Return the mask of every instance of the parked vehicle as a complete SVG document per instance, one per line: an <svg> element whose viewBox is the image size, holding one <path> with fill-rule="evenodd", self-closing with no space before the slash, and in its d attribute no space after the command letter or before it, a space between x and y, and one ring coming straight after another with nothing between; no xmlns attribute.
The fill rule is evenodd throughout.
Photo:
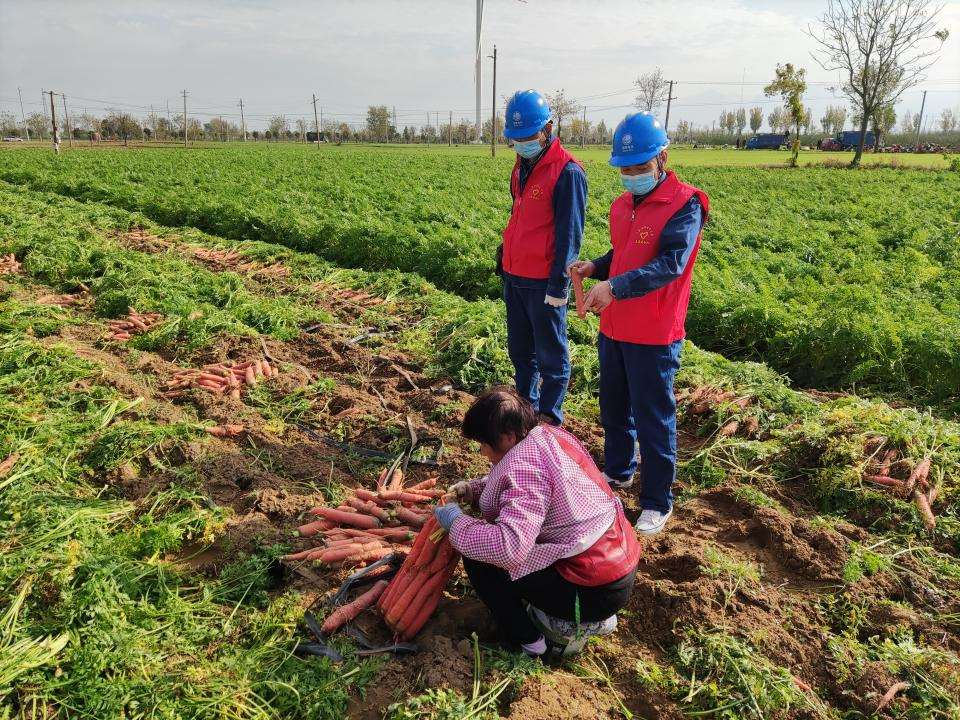
<svg viewBox="0 0 960 720"><path fill-rule="evenodd" d="M745 149L779 149L785 145L787 140L787 135L779 133L761 133L753 136L746 142Z"/></svg>

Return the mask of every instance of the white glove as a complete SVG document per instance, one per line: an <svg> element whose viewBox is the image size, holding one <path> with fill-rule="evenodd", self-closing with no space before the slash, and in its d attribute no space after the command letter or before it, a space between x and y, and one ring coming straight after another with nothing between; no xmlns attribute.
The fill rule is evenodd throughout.
<svg viewBox="0 0 960 720"><path fill-rule="evenodd" d="M471 485L469 481L459 481L448 488L447 493L456 496L457 500L471 505L473 501L473 493Z"/></svg>
<svg viewBox="0 0 960 720"><path fill-rule="evenodd" d="M566 305L568 301L567 297L561 298L557 298L546 294L545 298L544 303L552 306L553 307L562 307Z"/></svg>

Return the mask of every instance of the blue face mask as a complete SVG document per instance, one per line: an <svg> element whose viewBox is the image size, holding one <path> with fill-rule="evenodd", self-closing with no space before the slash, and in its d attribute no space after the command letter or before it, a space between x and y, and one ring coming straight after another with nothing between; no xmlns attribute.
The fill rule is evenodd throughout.
<svg viewBox="0 0 960 720"><path fill-rule="evenodd" d="M531 159L537 156L543 149L538 138L536 139L522 142L518 141L514 141L513 148L517 154L526 159Z"/></svg>
<svg viewBox="0 0 960 720"><path fill-rule="evenodd" d="M634 195L645 195L652 191L658 183L654 172L635 175L627 175L621 174L621 178L623 185L627 191Z"/></svg>

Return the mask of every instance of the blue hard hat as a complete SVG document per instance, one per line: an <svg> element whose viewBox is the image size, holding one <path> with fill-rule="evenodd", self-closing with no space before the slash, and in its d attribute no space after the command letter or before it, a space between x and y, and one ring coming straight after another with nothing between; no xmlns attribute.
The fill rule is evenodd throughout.
<svg viewBox="0 0 960 720"><path fill-rule="evenodd" d="M615 167L622 167L645 163L656 156L669 145L669 139L662 126L653 114L645 111L627 115L619 124L614 131L611 156L609 164Z"/></svg>
<svg viewBox="0 0 960 720"><path fill-rule="evenodd" d="M535 90L530 89L517 91L506 104L504 136L510 139L515 139L529 137L539 132L550 119L550 110L547 102L543 95Z"/></svg>

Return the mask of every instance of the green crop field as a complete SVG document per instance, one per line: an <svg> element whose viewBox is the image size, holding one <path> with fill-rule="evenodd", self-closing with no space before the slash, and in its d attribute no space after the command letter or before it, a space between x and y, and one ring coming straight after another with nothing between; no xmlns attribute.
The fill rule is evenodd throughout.
<svg viewBox="0 0 960 720"><path fill-rule="evenodd" d="M507 150L492 161L478 149L256 146L68 151L58 157L25 147L0 156L0 718L497 718L525 719L524 709L550 699L587 717L868 718L894 683L908 683L879 717L960 718L960 424L956 419L960 364L960 174L947 170L764 168L767 154L682 150L674 154L682 176L711 194L711 217L699 263L678 391L680 439L676 513L668 534L646 542L637 584L614 637L595 639L573 663L553 668L499 650L484 609L463 577L453 581L411 658L356 655L359 645L344 632L332 639L346 661L293 654L309 636L303 613L329 614L325 600L351 569L279 560L284 553L313 546L292 533L315 505L340 503L351 487L369 487L389 462L357 453L363 447L393 458L409 446L408 428L445 446L439 467L410 464L410 483L438 473L443 485L485 471L475 449L457 429L473 393L512 376L491 256L509 208ZM597 406L596 317L569 325L574 374L567 404L570 428L599 459L603 451ZM177 371L268 356L281 373L235 396L167 391ZM606 210L620 182L600 151L583 154L591 185L585 254L600 253L606 244ZM126 340L106 334L131 308L158 316L158 324ZM378 618L369 612L358 627L387 643ZM204 428L229 423L243 427L238 437L214 437ZM927 459L930 473L908 489L908 477ZM633 518L636 498L620 493ZM893 486L868 480L888 472Z"/></svg>
<svg viewBox="0 0 960 720"><path fill-rule="evenodd" d="M951 406L960 386L960 242L960 174L953 172L911 172L893 169L868 170L699 167L702 157L784 157L775 153L687 150L676 153L683 178L705 190L714 202L694 283L688 326L691 338L701 346L737 358L763 360L804 386L892 393L910 401ZM137 211L160 223L196 227L231 239L267 241L310 252L345 266L415 272L464 298L497 297L499 282L492 272L493 254L509 210L507 182L512 153L486 158L477 149L323 147L259 145L251 148L135 151L109 150L65 153L62 157L31 151L0 153L0 178L24 186ZM607 209L620 190L618 177L597 151L583 155L591 186L583 256L596 256L607 248Z"/></svg>

